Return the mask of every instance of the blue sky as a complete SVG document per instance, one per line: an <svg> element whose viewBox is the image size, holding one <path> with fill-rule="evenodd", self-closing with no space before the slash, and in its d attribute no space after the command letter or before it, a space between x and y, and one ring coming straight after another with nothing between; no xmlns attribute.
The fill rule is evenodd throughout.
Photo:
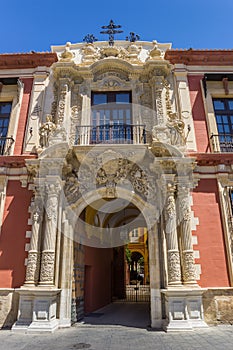
<svg viewBox="0 0 233 350"><path fill-rule="evenodd" d="M50 51L50 46L64 44L68 41L73 43L82 42L83 37L88 33L92 33L100 40L107 40L107 36L99 34L102 25L107 25L112 18L116 24L121 24L125 33L117 35L116 39L124 39L131 30L140 36L141 40L149 41L156 40L160 42L171 42L173 48L233 48L233 0L196 0L192 1L186 0L140 0L131 1L127 0L101 0L97 1L85 0L65 0L61 1L41 0L36 2L32 0L13 0L9 1L5 0L0 4L1 14L0 39L0 53L29 52L33 50L39 52Z"/></svg>

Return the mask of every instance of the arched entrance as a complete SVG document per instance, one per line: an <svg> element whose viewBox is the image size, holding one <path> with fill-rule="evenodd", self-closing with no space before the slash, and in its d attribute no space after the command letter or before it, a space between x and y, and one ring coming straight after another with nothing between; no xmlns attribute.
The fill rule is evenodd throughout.
<svg viewBox="0 0 233 350"><path fill-rule="evenodd" d="M150 307L150 284L149 261L149 248L147 223L139 208L135 204L135 199L128 201L126 198L101 198L89 203L80 213L78 222L76 226L76 235L82 237L84 244L75 243L76 247L74 255L74 277L73 300L77 314L77 319L81 319L84 315L92 315L98 310L112 303L120 302L125 304L131 302L144 303L148 314ZM148 322L149 316L145 322L145 327L148 326ZM137 274L135 282L133 274Z"/></svg>

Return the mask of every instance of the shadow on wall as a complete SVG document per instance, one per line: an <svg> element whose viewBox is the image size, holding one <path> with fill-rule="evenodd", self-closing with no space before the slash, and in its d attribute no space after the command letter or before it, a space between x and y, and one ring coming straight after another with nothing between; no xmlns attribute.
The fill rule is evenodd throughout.
<svg viewBox="0 0 233 350"><path fill-rule="evenodd" d="M3 329L10 329L15 322L17 318L18 307L19 299L19 295L13 290L1 290L0 293L0 328Z"/></svg>

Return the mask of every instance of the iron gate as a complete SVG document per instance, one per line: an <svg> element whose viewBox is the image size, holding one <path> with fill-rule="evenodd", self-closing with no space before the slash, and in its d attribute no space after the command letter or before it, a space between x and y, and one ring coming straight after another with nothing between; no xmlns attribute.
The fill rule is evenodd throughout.
<svg viewBox="0 0 233 350"><path fill-rule="evenodd" d="M139 285L126 285L126 301L137 302L149 302L150 300L150 286L148 285L141 285L137 284Z"/></svg>

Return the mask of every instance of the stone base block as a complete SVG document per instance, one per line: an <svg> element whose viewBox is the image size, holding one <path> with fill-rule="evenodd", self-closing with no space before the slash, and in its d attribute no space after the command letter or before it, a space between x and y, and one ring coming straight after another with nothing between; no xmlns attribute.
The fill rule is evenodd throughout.
<svg viewBox="0 0 233 350"><path fill-rule="evenodd" d="M163 290L162 292L165 297L166 317L166 321L164 327L165 331L183 331L192 330L196 328L204 328L208 327L204 320L204 317L202 301L202 295L204 290L200 288L170 288L172 289Z"/></svg>
<svg viewBox="0 0 233 350"><path fill-rule="evenodd" d="M12 328L13 331L36 332L53 332L59 327L59 322L56 317L57 311L58 294L61 293L59 289L52 288L38 287L23 287L17 290L20 297L19 303L18 318Z"/></svg>
<svg viewBox="0 0 233 350"><path fill-rule="evenodd" d="M19 299L17 293L16 294L13 288L6 289L8 288L0 288L0 328L9 328L13 325L17 318L17 314L18 306Z"/></svg>

